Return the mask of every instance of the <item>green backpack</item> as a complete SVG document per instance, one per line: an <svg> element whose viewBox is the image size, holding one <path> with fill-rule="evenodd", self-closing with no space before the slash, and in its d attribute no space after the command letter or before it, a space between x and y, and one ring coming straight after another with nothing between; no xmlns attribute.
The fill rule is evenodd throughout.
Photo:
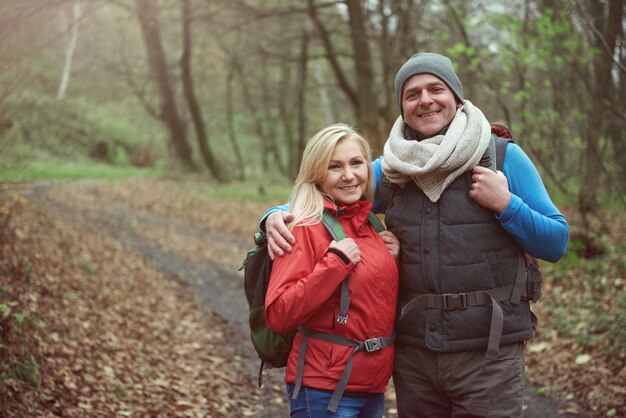
<svg viewBox="0 0 626 418"><path fill-rule="evenodd" d="M290 353L296 329L291 330L285 333L278 333L272 330L265 322L265 298L269 283L273 263L268 253L266 237L258 231L254 236L255 247L250 250L239 270L244 270L244 287L249 309L249 316L250 336L254 347L261 361L258 378L258 386L262 387L262 371L266 368L278 368L285 367ZM337 219L325 209L321 221L334 241L338 241L346 238L345 232ZM342 283L340 310L337 321L345 324L350 301L348 295L348 276ZM373 225L377 232L384 231L384 227L374 213L370 212L368 216L369 222Z"/></svg>

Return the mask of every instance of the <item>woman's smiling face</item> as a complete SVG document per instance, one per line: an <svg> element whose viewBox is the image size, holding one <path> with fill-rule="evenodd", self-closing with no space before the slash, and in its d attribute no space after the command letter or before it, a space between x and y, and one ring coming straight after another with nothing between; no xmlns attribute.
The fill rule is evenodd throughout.
<svg viewBox="0 0 626 418"><path fill-rule="evenodd" d="M363 151L357 141L352 139L344 139L337 143L331 157L324 179L319 185L320 190L331 197L337 204L348 205L355 203L365 194L368 177L369 165Z"/></svg>

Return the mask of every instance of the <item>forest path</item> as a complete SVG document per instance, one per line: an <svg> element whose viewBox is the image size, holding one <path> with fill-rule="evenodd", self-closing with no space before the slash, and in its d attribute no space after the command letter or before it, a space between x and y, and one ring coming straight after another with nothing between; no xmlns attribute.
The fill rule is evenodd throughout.
<svg viewBox="0 0 626 418"><path fill-rule="evenodd" d="M230 199L208 199L168 181L135 179L116 183L92 182L44 183L31 184L20 191L24 196L54 217L58 217L92 234L102 234L118 242L127 250L148 260L153 266L178 282L193 295L200 310L210 310L224 318L231 327L237 330L229 340L224 342L243 358L251 392L249 398L238 401L256 405L241 405L247 412L246 416L271 417L289 416L282 392L282 370L264 371L264 388L257 389L255 383L258 370L258 362L247 336L247 307L242 288L243 274L237 270L251 244L251 236L256 227L257 218L267 206L263 204L244 204ZM525 418L575 416L570 414L560 415L557 403L549 398L538 396L536 387L527 386ZM386 417L396 417L393 387L391 383L386 398ZM223 367L230 367L227 360Z"/></svg>

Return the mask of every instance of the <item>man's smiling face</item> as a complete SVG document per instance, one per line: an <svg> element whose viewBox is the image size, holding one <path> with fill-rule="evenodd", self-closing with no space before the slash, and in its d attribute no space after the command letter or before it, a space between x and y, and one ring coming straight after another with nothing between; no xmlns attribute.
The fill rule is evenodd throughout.
<svg viewBox="0 0 626 418"><path fill-rule="evenodd" d="M431 74L423 73L409 78L404 85L402 99L403 120L417 133L418 140L431 137L437 134L451 122L455 115L457 108L461 106L448 86L439 78Z"/></svg>

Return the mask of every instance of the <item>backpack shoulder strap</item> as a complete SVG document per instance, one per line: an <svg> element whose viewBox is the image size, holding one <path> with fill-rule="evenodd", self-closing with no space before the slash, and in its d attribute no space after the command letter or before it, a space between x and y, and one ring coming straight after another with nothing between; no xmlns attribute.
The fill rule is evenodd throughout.
<svg viewBox="0 0 626 418"><path fill-rule="evenodd" d="M344 230L337 218L328 211L324 209L321 222L335 241L337 241L347 238ZM349 292L349 275L342 281L341 288L340 310L336 321L341 324L347 324L348 312L350 303ZM368 215L368 220L373 226L378 233L386 229L384 226L372 211Z"/></svg>
<svg viewBox="0 0 626 418"><path fill-rule="evenodd" d="M347 238L344 230L340 223L335 216L332 215L326 208L323 212L321 221L322 223L333 239L333 240L337 241Z"/></svg>
<svg viewBox="0 0 626 418"><path fill-rule="evenodd" d="M368 216L368 220L372 225L376 231L377 232L381 232L386 230L385 226L382 223L378 218L373 212L369 212Z"/></svg>
<svg viewBox="0 0 626 418"><path fill-rule="evenodd" d="M515 142L511 139L498 137L492 133L489 144L479 163L479 165L489 168L493 171L502 170L504 163L506 148L509 142Z"/></svg>
<svg viewBox="0 0 626 418"><path fill-rule="evenodd" d="M321 222L330 234L333 240L338 241L346 238L345 232L339 221L328 211L324 209L322 216ZM349 290L349 275L341 282L341 288L340 309L337 318L337 323L346 325L348 318L348 312L350 303Z"/></svg>
<svg viewBox="0 0 626 418"><path fill-rule="evenodd" d="M392 184L388 178L383 173L381 180L380 186L379 187L380 191L380 195L382 203L382 206L385 211L391 202L393 194L393 188Z"/></svg>
<svg viewBox="0 0 626 418"><path fill-rule="evenodd" d="M495 164L498 170L502 171L505 159L506 150L508 143L514 142L512 139L497 137L494 136L493 139L495 143Z"/></svg>
<svg viewBox="0 0 626 418"><path fill-rule="evenodd" d="M329 233L334 240L338 241L346 238L346 234L338 220L328 211L324 210L322 217L322 223ZM368 212L368 220L377 232L381 232L387 229L385 227L383 224L373 212Z"/></svg>
<svg viewBox="0 0 626 418"><path fill-rule="evenodd" d="M479 165L490 169L495 172L497 169L497 163L498 157L496 147L496 137L492 132L488 146L486 150L480 160Z"/></svg>

